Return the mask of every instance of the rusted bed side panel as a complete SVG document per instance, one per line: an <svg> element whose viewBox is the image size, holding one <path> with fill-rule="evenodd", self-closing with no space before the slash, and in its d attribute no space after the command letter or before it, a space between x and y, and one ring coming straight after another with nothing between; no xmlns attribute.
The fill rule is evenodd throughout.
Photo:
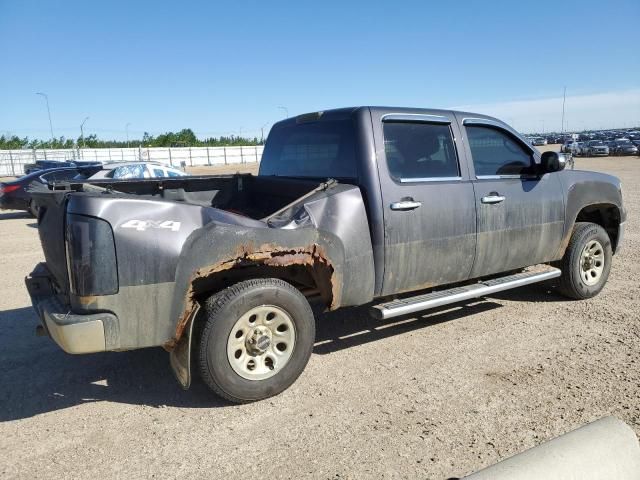
<svg viewBox="0 0 640 480"><path fill-rule="evenodd" d="M365 209L359 189L348 185L338 185L331 190L331 194L320 193L304 202L298 209L294 209L288 219L278 218L279 228L249 228L227 225L213 222L193 232L184 244L176 272L171 318L176 319L175 336L164 345L170 348L179 340L196 307L196 292L195 283L204 278L237 268L251 266L286 267L292 265L307 265L318 274L318 285L323 296L328 299L329 309L365 303L373 299L374 271L371 243Z"/></svg>

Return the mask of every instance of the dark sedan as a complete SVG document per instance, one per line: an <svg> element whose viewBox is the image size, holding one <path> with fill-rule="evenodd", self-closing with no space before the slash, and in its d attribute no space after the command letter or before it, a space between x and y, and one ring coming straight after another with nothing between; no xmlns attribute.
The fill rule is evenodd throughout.
<svg viewBox="0 0 640 480"><path fill-rule="evenodd" d="M28 174L10 182L0 182L0 209L21 210L27 211L37 217L37 210L31 201L31 197L27 189L33 183L45 184L54 182L71 180L82 172L83 174L89 167L67 167L65 168L60 168L41 170ZM94 167L99 169L100 167Z"/></svg>
<svg viewBox="0 0 640 480"><path fill-rule="evenodd" d="M610 150L613 155L638 155L638 147L628 139L624 138L622 139L616 139L613 143L613 151L611 148L611 143L610 146Z"/></svg>
<svg viewBox="0 0 640 480"><path fill-rule="evenodd" d="M91 161L83 161L79 160L69 161L41 160L39 160L34 163L25 165L24 170L26 175L39 171L50 169L54 169L68 167L75 167L88 166L99 165L101 162Z"/></svg>

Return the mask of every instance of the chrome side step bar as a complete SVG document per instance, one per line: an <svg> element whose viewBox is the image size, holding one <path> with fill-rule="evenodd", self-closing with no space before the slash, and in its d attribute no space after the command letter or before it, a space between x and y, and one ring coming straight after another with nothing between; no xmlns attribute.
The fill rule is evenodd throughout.
<svg viewBox="0 0 640 480"><path fill-rule="evenodd" d="M395 300L371 307L370 313L374 318L382 320L398 316L417 312L488 295L498 292L555 278L561 276L561 270L549 266L543 271L529 271L483 281L476 284L467 285L407 298Z"/></svg>

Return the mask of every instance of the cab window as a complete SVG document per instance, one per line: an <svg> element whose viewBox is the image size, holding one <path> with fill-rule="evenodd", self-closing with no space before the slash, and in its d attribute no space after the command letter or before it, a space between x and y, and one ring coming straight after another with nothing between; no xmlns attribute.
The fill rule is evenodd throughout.
<svg viewBox="0 0 640 480"><path fill-rule="evenodd" d="M450 125L423 123L425 122L385 121L383 127L385 154L389 171L392 177L399 181L421 180L443 178L455 178L460 176L459 166Z"/></svg>
<svg viewBox="0 0 640 480"><path fill-rule="evenodd" d="M531 152L522 145L516 139L506 132L490 127L473 125L475 126L466 126L466 130L473 161L476 176L527 175L534 173L534 164Z"/></svg>

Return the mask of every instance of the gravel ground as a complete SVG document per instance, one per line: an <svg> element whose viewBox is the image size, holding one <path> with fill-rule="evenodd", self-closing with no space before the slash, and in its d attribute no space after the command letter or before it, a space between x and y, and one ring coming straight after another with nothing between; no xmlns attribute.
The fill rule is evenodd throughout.
<svg viewBox="0 0 640 480"><path fill-rule="evenodd" d="M36 322L22 279L42 257L34 220L19 213L0 213L0 318L0 478L97 478L114 477L261 478L444 478L467 474L605 415L616 415L640 433L640 324L640 229L634 213L640 209L640 158L577 159L578 167L610 172L622 177L629 218L624 249L615 259L608 285L598 297L587 301L568 301L540 286L521 289L415 318L383 322L371 320L364 309L350 309L319 317L317 345L306 371L292 388L276 398L245 406L228 405L211 395L199 381L189 392L183 392L171 376L167 354L159 349L80 356L66 355L47 338L34 337Z"/></svg>

